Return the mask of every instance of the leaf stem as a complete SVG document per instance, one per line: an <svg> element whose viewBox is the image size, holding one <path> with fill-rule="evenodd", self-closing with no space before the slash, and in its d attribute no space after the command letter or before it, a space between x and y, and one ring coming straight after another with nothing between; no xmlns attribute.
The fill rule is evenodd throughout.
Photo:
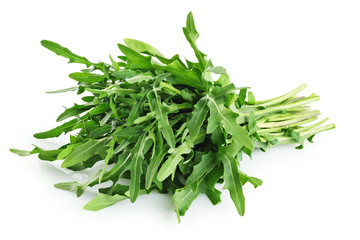
<svg viewBox="0 0 360 240"><path fill-rule="evenodd" d="M318 96L314 95L316 96L311 96L307 98L293 102L281 105L273 106L266 109L260 110L254 112L255 117L259 117L264 116L270 113L280 111L289 110L292 108L298 107L312 102L317 101L320 99L319 96Z"/></svg>
<svg viewBox="0 0 360 240"><path fill-rule="evenodd" d="M298 87L290 92L279 97L274 98L272 99L260 101L255 102L256 105L260 105L264 107L274 105L278 103L280 103L295 95L307 87L307 85L305 84L303 84Z"/></svg>

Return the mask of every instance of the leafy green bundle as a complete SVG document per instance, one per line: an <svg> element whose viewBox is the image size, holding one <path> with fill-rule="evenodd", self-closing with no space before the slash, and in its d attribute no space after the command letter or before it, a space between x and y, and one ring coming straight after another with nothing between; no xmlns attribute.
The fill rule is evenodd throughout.
<svg viewBox="0 0 360 240"><path fill-rule="evenodd" d="M48 131L34 134L35 138L41 139L52 138L69 133L69 143L54 150L46 150L36 147L31 151L10 149L21 157L36 153L40 159L48 161L63 160L61 167L76 171L94 167L100 168L96 163L100 161L101 169L85 183L69 182L54 184L57 188L76 192L77 197L81 196L88 187L110 182L110 187L99 186L99 194L83 208L96 211L128 198L134 203L139 194L149 193L154 190L164 193L172 193L178 219L183 216L195 198L201 193L206 195L214 205L219 203L221 191L216 188L217 183L224 183L223 188L228 190L239 214L243 215L245 211L243 185L248 182L256 188L263 183L260 179L249 176L238 169L243 153L251 156L256 147L264 151L277 144L287 144L298 143L300 149L307 138L311 143L314 134L334 128L334 124L322 125L327 119L313 123L321 112L309 110L309 103L319 100L318 96L297 97L298 93L307 86L302 85L294 90L279 97L263 101L256 101L252 92L247 88L237 88L229 80L229 76L223 67L215 66L197 46L196 41L199 36L194 24L192 13L190 11L183 31L187 40L194 51L198 62L182 61L178 54L168 59L155 48L141 41L130 39L124 39L126 45L117 44L123 55L114 60L110 55L111 64L103 63L94 63L53 42L45 40L40 42L43 46L59 55L69 59L69 63L85 64L87 68L68 76L79 83L76 87L50 92L55 93L77 90L77 94L89 93L82 98L83 102L68 108L57 117L57 122L68 120L61 125Z"/></svg>

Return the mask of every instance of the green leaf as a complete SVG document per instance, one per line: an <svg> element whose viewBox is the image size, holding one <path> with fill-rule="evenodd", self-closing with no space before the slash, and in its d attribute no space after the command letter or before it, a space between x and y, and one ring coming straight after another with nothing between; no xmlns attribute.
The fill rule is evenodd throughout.
<svg viewBox="0 0 360 240"><path fill-rule="evenodd" d="M149 54L156 57L157 56L163 56L159 51L152 46L148 44L138 40L127 38L125 38L124 41L127 46L132 49L136 51L136 52Z"/></svg>
<svg viewBox="0 0 360 240"><path fill-rule="evenodd" d="M151 63L151 57L149 56L145 56L126 46L121 44L118 44L119 49L120 49L127 58L130 63L130 68L137 69L149 69L147 70L153 69L153 67Z"/></svg>
<svg viewBox="0 0 360 240"><path fill-rule="evenodd" d="M71 182L65 182L54 184L54 188L55 186L56 188L68 191L74 191L79 185L79 183L75 181Z"/></svg>
<svg viewBox="0 0 360 240"><path fill-rule="evenodd" d="M70 132L73 128L74 126L80 122L78 119L74 119L72 120L67 122L55 128L44 132L36 133L34 135L35 138L39 139L43 139L57 137L64 133Z"/></svg>
<svg viewBox="0 0 360 240"><path fill-rule="evenodd" d="M103 174L101 181L101 183L108 182L106 181L112 180L115 182L118 180L119 176L123 173L126 168L130 163L132 158L131 159L132 154L128 149L118 156L118 160L114 166L108 171ZM89 183L89 185L90 187L95 186L95 185L100 183L99 178L97 178Z"/></svg>
<svg viewBox="0 0 360 240"><path fill-rule="evenodd" d="M187 125L190 134L190 138L192 141L199 135L201 126L203 126L204 122L209 111L209 109L207 105L208 103L208 99L206 98L202 98L194 105L194 109L193 111L190 119Z"/></svg>
<svg viewBox="0 0 360 240"><path fill-rule="evenodd" d="M162 165L158 173L157 178L159 181L163 181L169 176L175 172L177 166L183 158L183 156L182 155L190 153L193 147L191 143L187 141L184 141L179 147L170 149L169 151L170 155L167 159Z"/></svg>
<svg viewBox="0 0 360 240"><path fill-rule="evenodd" d="M112 128L110 125L105 125L94 129L90 134L89 137L94 138L102 137L103 136L110 133L110 132Z"/></svg>
<svg viewBox="0 0 360 240"><path fill-rule="evenodd" d="M144 156L143 152L145 144L146 134L143 134L137 142L133 150L131 151L132 155L131 163L127 166L127 169L130 170L130 174L131 174L129 191L130 193L130 197L131 203L135 201L139 193L140 187L140 179L143 171L142 170L142 164L144 160Z"/></svg>
<svg viewBox="0 0 360 240"><path fill-rule="evenodd" d="M172 198L176 208L177 218L178 216L178 221L180 224L180 216L184 216L186 211L187 211L191 204L196 198L199 194L200 193L199 188L197 191L193 191L193 189L188 185L187 185L183 188L177 189L174 194Z"/></svg>
<svg viewBox="0 0 360 240"><path fill-rule="evenodd" d="M104 75L95 74L91 73L83 72L76 72L69 74L69 76L70 78L79 82L83 82L91 84L104 81L106 79Z"/></svg>
<svg viewBox="0 0 360 240"><path fill-rule="evenodd" d="M241 183L239 171L237 166L236 159L231 156L227 151L228 146L219 149L219 158L222 162L224 167L224 174L225 184L223 188L229 190L230 194L231 197L237 209L238 213L242 216L244 215L245 211L245 199L243 194L242 183Z"/></svg>
<svg viewBox="0 0 360 240"><path fill-rule="evenodd" d="M63 168L67 168L75 165L76 164L87 160L94 155L98 154L103 151L106 144L108 140L108 138L102 138L104 139L97 140L91 139L88 141L74 148L71 153L67 156L61 166Z"/></svg>
<svg viewBox="0 0 360 240"><path fill-rule="evenodd" d="M241 106L245 105L245 101L247 92L247 88L243 88L241 89L240 90L238 100L239 105Z"/></svg>
<svg viewBox="0 0 360 240"><path fill-rule="evenodd" d="M49 94L57 93L61 93L70 91L74 91L78 90L79 87L77 86L73 87L57 90L53 91L46 91L46 93L51 93Z"/></svg>
<svg viewBox="0 0 360 240"><path fill-rule="evenodd" d="M222 105L218 105L214 99L208 96L209 100L208 105L210 109L210 116L208 120L208 124L207 133L211 133L220 123L226 131L231 134L235 141L236 141L243 146L251 150L254 148L252 143L248 135L248 132L244 129L236 122L237 114L231 110L226 108Z"/></svg>
<svg viewBox="0 0 360 240"><path fill-rule="evenodd" d="M148 89L144 89L141 93L132 95L130 96L136 100L136 103L133 105L128 117L126 125L132 125L134 121L135 120L142 114L143 110L143 106L145 102L147 99L147 92L150 90Z"/></svg>
<svg viewBox="0 0 360 240"><path fill-rule="evenodd" d="M57 158L58 154L62 151L64 147L58 148L60 149L49 150L45 150L34 145L35 146L33 150L29 151L22 150L16 149L10 149L10 151L21 156L28 156L34 154L38 154L38 158L42 160L48 161L52 161L57 160Z"/></svg>
<svg viewBox="0 0 360 240"><path fill-rule="evenodd" d="M120 67L119 69L119 64L115 61L113 59L110 54L109 57L112 63L112 65L115 71L119 71Z"/></svg>
<svg viewBox="0 0 360 240"><path fill-rule="evenodd" d="M97 211L113 205L127 198L126 196L117 195L117 194L112 196L106 195L108 194L99 193L94 199L87 203L84 207L85 210Z"/></svg>
<svg viewBox="0 0 360 240"><path fill-rule="evenodd" d="M123 137L125 138L129 138L135 136L139 136L143 133L144 127L144 125L137 125L133 126L129 126L125 128L120 127L112 134L115 136Z"/></svg>
<svg viewBox="0 0 360 240"><path fill-rule="evenodd" d="M234 84L230 84L223 87L215 87L209 94L210 97L217 101L217 102L222 104L225 103L226 95L227 94L232 92L236 90L236 86L235 88ZM221 99L222 98L224 99Z"/></svg>
<svg viewBox="0 0 360 240"><path fill-rule="evenodd" d="M147 95L150 104L151 110L155 112L155 116L157 121L158 121L158 126L167 142L171 148L175 148L175 137L172 129L169 122L168 115L170 111L169 107L162 105L160 96L156 96L156 92L152 91L150 91Z"/></svg>
<svg viewBox="0 0 360 240"><path fill-rule="evenodd" d="M120 70L118 70L112 73L111 75L114 77L122 79L125 78L131 78L136 76L140 74L139 73L135 71L122 69Z"/></svg>
<svg viewBox="0 0 360 240"><path fill-rule="evenodd" d="M148 165L145 177L145 188L148 189L150 188L153 181L158 171L159 167L165 156L168 152L169 148L167 145L163 146L163 139L161 133L157 127L156 138L156 146L155 151L152 157L151 157L149 165Z"/></svg>
<svg viewBox="0 0 360 240"><path fill-rule="evenodd" d="M61 160L66 158L72 151L75 147L80 145L81 144L83 143L76 143L74 144L70 144L58 154L57 159L57 160Z"/></svg>
<svg viewBox="0 0 360 240"><path fill-rule="evenodd" d="M127 82L131 84L139 83L144 82L148 82L149 80L153 80L154 78L153 76L142 74L140 74L131 78L126 79L126 83Z"/></svg>
<svg viewBox="0 0 360 240"><path fill-rule="evenodd" d="M82 105L74 104L74 106L66 109L62 114L60 114L56 120L58 122L62 121L70 117L79 116L79 114L80 114L92 108L94 106L90 105Z"/></svg>
<svg viewBox="0 0 360 240"><path fill-rule="evenodd" d="M248 93L248 99L247 103L250 105L254 105L255 103L255 99L254 95L250 90Z"/></svg>
<svg viewBox="0 0 360 240"><path fill-rule="evenodd" d="M190 44L193 49L198 60L202 70L204 70L206 65L207 65L206 56L206 55L199 50L196 44L196 41L199 36L199 34L196 30L192 12L190 12L187 17L186 26L183 30L185 36L187 40Z"/></svg>
<svg viewBox="0 0 360 240"><path fill-rule="evenodd" d="M106 188L100 188L99 191L101 193L113 196L113 195L117 195L116 194L124 196L127 191L128 193L129 187L129 186L118 184L114 184L110 187Z"/></svg>
<svg viewBox="0 0 360 240"><path fill-rule="evenodd" d="M73 53L68 49L54 42L46 40L42 40L41 43L42 46L46 48L60 56L62 56L69 59L69 63L77 63L84 64L88 67L92 65L94 65L84 57L82 57Z"/></svg>
<svg viewBox="0 0 360 240"><path fill-rule="evenodd" d="M177 78L173 78L171 81L172 84L179 84L189 86L199 90L203 90L205 86L204 85L202 81L201 76L197 72L185 69L183 65L181 65L179 61L176 60L171 63L167 65L161 65L154 62L153 63L154 68L158 70L161 70L166 71L170 73Z"/></svg>
<svg viewBox="0 0 360 240"><path fill-rule="evenodd" d="M110 109L110 108L109 104L105 103L102 103L100 104L95 107L90 111L89 110L89 114L94 115L96 115L104 113L109 109Z"/></svg>
<svg viewBox="0 0 360 240"><path fill-rule="evenodd" d="M195 165L191 174L186 180L186 185L190 185L192 184L199 179L204 176L214 168L217 164L217 160L216 153L211 151L210 151L203 155L202 156L202 160L196 165Z"/></svg>
<svg viewBox="0 0 360 240"><path fill-rule="evenodd" d="M11 152L16 154L20 156L27 156L31 155L30 151L23 150L17 149L11 148L13 149L10 149Z"/></svg>
<svg viewBox="0 0 360 240"><path fill-rule="evenodd" d="M250 112L248 122L249 135L251 135L255 133L256 133L256 131L258 128L256 122L255 117L253 112Z"/></svg>
<svg viewBox="0 0 360 240"><path fill-rule="evenodd" d="M117 105L115 104L113 98L114 100L114 97L110 97L110 101L109 103L111 110L114 115L116 119L120 119L120 117L117 112Z"/></svg>
<svg viewBox="0 0 360 240"><path fill-rule="evenodd" d="M99 176L99 182L101 182L102 178L106 171L110 159L113 155L116 141L117 141L117 137L115 137L105 146L109 148L106 151L106 157L104 159L104 163L105 163L104 167Z"/></svg>
<svg viewBox="0 0 360 240"><path fill-rule="evenodd" d="M221 202L221 197L220 199L221 193L222 192L218 190L213 188L212 190L205 182L205 180L199 184L199 188L200 192L206 194L209 199L212 203L214 205L215 205Z"/></svg>
<svg viewBox="0 0 360 240"><path fill-rule="evenodd" d="M207 72L211 72L217 74L223 75L227 75L227 72L225 68L221 66L217 66L215 67L210 67L205 70Z"/></svg>

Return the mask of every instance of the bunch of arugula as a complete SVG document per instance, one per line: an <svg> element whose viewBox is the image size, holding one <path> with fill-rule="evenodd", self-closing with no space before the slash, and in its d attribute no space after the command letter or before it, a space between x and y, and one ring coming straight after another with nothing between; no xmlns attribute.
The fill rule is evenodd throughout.
<svg viewBox="0 0 360 240"><path fill-rule="evenodd" d="M302 85L294 90L279 97L263 101L255 101L254 95L246 88L237 88L229 81L229 77L224 67L216 66L197 48L196 41L198 36L191 11L187 17L186 26L183 31L187 40L194 51L198 62L182 61L178 54L169 59L164 56L155 48L143 42L132 39L124 39L126 45L117 44L123 54L116 61L110 56L111 64L90 62L87 58L77 55L56 43L46 40L40 41L43 46L59 55L69 59L69 63L85 64L87 68L68 76L79 83L74 87L51 92L56 93L76 90L78 95L86 92L90 94L82 98L83 103L72 106L59 115L57 122L68 120L61 125L48 131L34 134L34 138L41 139L52 138L69 133L69 143L54 150L46 150L36 147L31 151L10 149L21 157L36 153L41 160L50 161L63 160L61 167L76 171L92 168L97 162L103 162L102 168L86 182L69 182L54 184L57 188L76 192L77 197L81 196L88 187L110 182L112 186L99 188L99 194L83 208L96 211L128 198L134 203L139 194L149 193L154 190L164 193L172 193L178 219L183 216L195 198L201 193L206 194L213 204L219 203L221 191L216 188L216 183L224 183L223 189L228 189L239 214L243 216L245 209L245 201L242 187L248 182L256 188L263 183L260 179L249 176L238 169L243 153L250 156L256 147L264 151L277 144L285 144L298 143L301 149L306 138L311 142L314 135L320 132L334 128L334 124L322 125L327 119L313 123L321 112L309 110L309 103L319 100L318 96L297 97L298 93L307 86Z"/></svg>

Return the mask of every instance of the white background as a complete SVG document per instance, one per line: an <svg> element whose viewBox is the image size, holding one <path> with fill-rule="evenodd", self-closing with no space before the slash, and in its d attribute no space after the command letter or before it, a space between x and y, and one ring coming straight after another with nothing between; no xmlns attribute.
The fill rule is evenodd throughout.
<svg viewBox="0 0 360 240"><path fill-rule="evenodd" d="M360 1L316 1L150 1L1 1L0 10L1 122L0 187L0 239L7 239L115 239L213 239L218 238L247 239L360 239L359 148ZM337 129L316 136L313 144L306 144L303 150L295 150L293 146L279 146L264 153L256 151L252 159L242 162L242 170L263 180L264 184L257 189L245 186L246 212L244 217L239 217L226 190L222 195L222 203L214 206L203 196L198 197L178 225L171 196L154 193L141 197L133 204L126 200L110 208L94 213L81 209L96 193L91 191L77 199L74 193L54 189L53 183L83 179L87 175L63 172L56 165L38 160L36 156L21 158L9 152L9 148L31 149L31 143L52 147L58 146L65 139L41 141L32 138L33 133L56 127L55 119L65 106L70 107L77 98L74 93L51 95L44 92L74 86L74 82L67 77L69 73L80 70L83 65L67 64L67 60L41 47L40 42L44 38L57 42L92 61L108 61L108 53L114 57L120 53L116 44L126 37L142 40L153 45L168 57L178 52L189 59L195 58L182 33L188 11L193 11L199 36L198 47L212 59L214 64L226 67L233 82L238 86L251 86L257 100L274 97L293 89L302 83L307 83L306 95L315 92L321 96L321 101L313 105L315 109L321 109L323 117L329 116Z"/></svg>

